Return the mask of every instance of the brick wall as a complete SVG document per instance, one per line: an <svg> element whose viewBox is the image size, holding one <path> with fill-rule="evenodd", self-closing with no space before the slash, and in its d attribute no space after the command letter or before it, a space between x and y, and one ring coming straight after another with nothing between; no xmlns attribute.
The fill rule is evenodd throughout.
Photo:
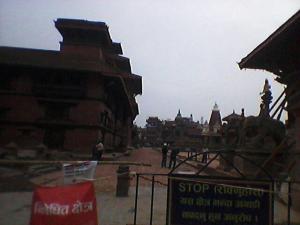
<svg viewBox="0 0 300 225"><path fill-rule="evenodd" d="M73 129L71 130L66 130L65 135L64 149L75 151L74 152L88 153L87 154L91 153L92 148L95 144L97 142L98 136L98 130L78 129Z"/></svg>

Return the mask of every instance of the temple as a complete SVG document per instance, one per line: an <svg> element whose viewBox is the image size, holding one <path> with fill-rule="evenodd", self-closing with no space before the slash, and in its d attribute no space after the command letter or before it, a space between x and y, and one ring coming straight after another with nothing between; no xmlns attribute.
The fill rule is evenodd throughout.
<svg viewBox="0 0 300 225"><path fill-rule="evenodd" d="M205 133L206 138L205 139L204 143L211 148L219 147L222 143L222 123L220 111L218 106L217 103L215 103L211 113L210 119L208 125L208 133Z"/></svg>
<svg viewBox="0 0 300 225"><path fill-rule="evenodd" d="M142 77L132 73L129 59L122 56L122 49L121 44L112 41L106 24L102 22L95 22L83 20L67 19L56 19L55 26L62 36L60 51L30 49L10 47L0 47L0 66L1 70L0 81L0 148L24 148L37 149L41 146L48 149L67 150L75 152L88 153L97 141L101 140L107 149L122 150L131 145L131 136L133 121L138 113L138 106L135 99L136 95L142 94Z"/></svg>
<svg viewBox="0 0 300 225"><path fill-rule="evenodd" d="M244 58L243 58L239 64L240 68L260 69L268 71L275 75L277 81L285 85L285 89L282 95L285 94L284 99L279 103L280 113L284 110L286 110L288 114L286 137L282 143L277 147L273 149L271 157L262 164L262 167L280 166L280 179L291 181L300 181L300 142L299 138L300 132L300 88L299 90L300 84L299 78L300 72L300 48L299 44L300 30L300 11L298 11L263 42ZM293 201L292 207L299 211L300 207L299 201ZM291 199L299 199L299 194L295 191L290 195ZM295 183L289 187L293 190L299 190L299 183Z"/></svg>
<svg viewBox="0 0 300 225"><path fill-rule="evenodd" d="M294 142L297 144L293 148L289 149L287 159L281 170L286 173L291 178L299 181L300 177L300 168L299 164L300 160L299 156L300 150L299 131L300 133L300 106L299 102L300 90L299 88L300 84L299 80L300 70L300 48L299 44L300 28L300 11L299 11L294 15L244 58L243 58L239 64L240 68L260 69L268 71L272 73L276 76L276 80L286 86L285 92L285 98L280 105L281 111L286 109L288 114L287 129L288 144ZM280 153L277 147L277 150L273 152L273 155L277 155ZM281 150L285 153L287 153L288 148Z"/></svg>

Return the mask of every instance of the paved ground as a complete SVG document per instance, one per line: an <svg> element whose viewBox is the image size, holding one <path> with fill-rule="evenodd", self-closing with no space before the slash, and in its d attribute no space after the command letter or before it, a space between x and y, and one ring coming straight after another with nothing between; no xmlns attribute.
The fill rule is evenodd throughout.
<svg viewBox="0 0 300 225"><path fill-rule="evenodd" d="M39 176L32 179L24 178L22 172L10 171L11 174L16 174L18 178L22 178L22 184L14 178L8 178L3 176L8 172L2 170L2 179L1 181L3 186L9 186L14 190L19 190L16 192L10 192L8 191L0 193L0 202L1 206L0 215L0 224L13 225L28 225L30 218L30 211L32 196L32 190L35 185L41 185L52 186L61 185L63 181L62 176L62 172L58 171ZM123 225L133 223L135 192L136 179L133 175L130 185L131 184L129 191L129 197L118 198L115 196L116 190L116 183L117 179L116 172L119 166L115 165L98 165L96 171L96 180L94 182L97 198L98 211L99 211L100 224L105 225ZM158 150L146 149L134 150L131 155L121 157L117 160L125 161L140 162L151 164L151 167L130 166L130 170L132 174L137 173L156 173L167 174L170 170L167 168L160 168L161 155ZM165 176L155 178L160 184L155 184L154 201L153 224L164 224L165 218L167 187L163 184L167 184L167 180ZM150 212L151 184L147 179L141 178L139 183L140 187L139 191L139 195L137 220L139 224L148 224ZM23 192L20 187L13 187L13 183L24 187ZM190 166L183 166L182 170L190 170ZM150 180L151 177L144 176Z"/></svg>
<svg viewBox="0 0 300 225"><path fill-rule="evenodd" d="M116 172L119 166L111 165L98 165L96 172L96 181L94 182L96 191L99 219L101 225L119 225L132 224L134 215L135 185L135 177L132 178L128 197L117 198L115 195L116 189ZM62 184L62 171L56 171L30 180L30 182L24 178L25 182L26 190L15 192L0 192L0 203L1 207L0 214L0 224L13 225L29 225L32 191L28 191L36 184L46 185L50 186ZM148 148L146 149L134 150L130 156L123 156L117 160L121 160L142 162L152 164L152 167L145 167L131 166L130 169L132 173L158 173L167 174L170 170L166 168L160 168L160 164L161 156L159 151ZM165 185L167 182L166 177L156 177L157 182L155 186L154 198L153 225L161 225L165 224L167 189ZM141 179L139 192L138 205L137 224L149 224L151 196L151 182L145 179ZM275 221L283 225L287 217L286 215L287 209L283 204L277 202L275 206ZM292 210L292 222L300 222L300 216ZM185 164L180 170L188 171L193 169ZM218 163L211 165L217 167ZM16 173L20 177L20 173Z"/></svg>

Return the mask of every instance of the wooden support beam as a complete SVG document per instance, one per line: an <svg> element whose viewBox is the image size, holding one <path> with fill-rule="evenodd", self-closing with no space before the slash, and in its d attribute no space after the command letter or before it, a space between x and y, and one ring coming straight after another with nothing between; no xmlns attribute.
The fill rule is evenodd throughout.
<svg viewBox="0 0 300 225"><path fill-rule="evenodd" d="M271 162L272 162L277 154L281 151L282 151L286 143L287 139L285 137L280 144L273 150L271 154L264 162L261 167L264 168ZM261 168L257 170L255 174L256 178L260 173L261 171Z"/></svg>
<svg viewBox="0 0 300 225"><path fill-rule="evenodd" d="M67 163L73 164L85 162L87 161L61 161L35 160L0 160L0 165L33 165L42 164L57 165L66 164ZM99 165L124 165L141 166L150 167L153 165L146 163L142 163L126 161L98 161L99 163Z"/></svg>

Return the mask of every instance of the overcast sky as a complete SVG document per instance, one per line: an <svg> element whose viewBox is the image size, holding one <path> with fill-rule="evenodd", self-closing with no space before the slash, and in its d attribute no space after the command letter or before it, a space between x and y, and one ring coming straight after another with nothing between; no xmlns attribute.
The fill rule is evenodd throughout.
<svg viewBox="0 0 300 225"><path fill-rule="evenodd" d="M85 19L95 21L103 21L108 25L112 40L122 44L124 56L130 58L133 73L143 76L143 95L137 97L140 113L135 120L138 125L144 126L146 118L150 116L157 116L162 119L174 119L179 108L184 117L193 114L194 120L200 120L201 116L208 120L215 101L219 106L222 118L234 110L239 113L243 107L246 115L258 115L260 100L259 94L267 77L271 85L274 98L278 97L283 87L274 80L275 76L265 71L253 70L239 70L237 63L289 18L300 8L300 0L128 0L26 0L0 1L0 45L44 49L59 50L59 42L62 38L54 26L53 21L59 18Z"/></svg>

